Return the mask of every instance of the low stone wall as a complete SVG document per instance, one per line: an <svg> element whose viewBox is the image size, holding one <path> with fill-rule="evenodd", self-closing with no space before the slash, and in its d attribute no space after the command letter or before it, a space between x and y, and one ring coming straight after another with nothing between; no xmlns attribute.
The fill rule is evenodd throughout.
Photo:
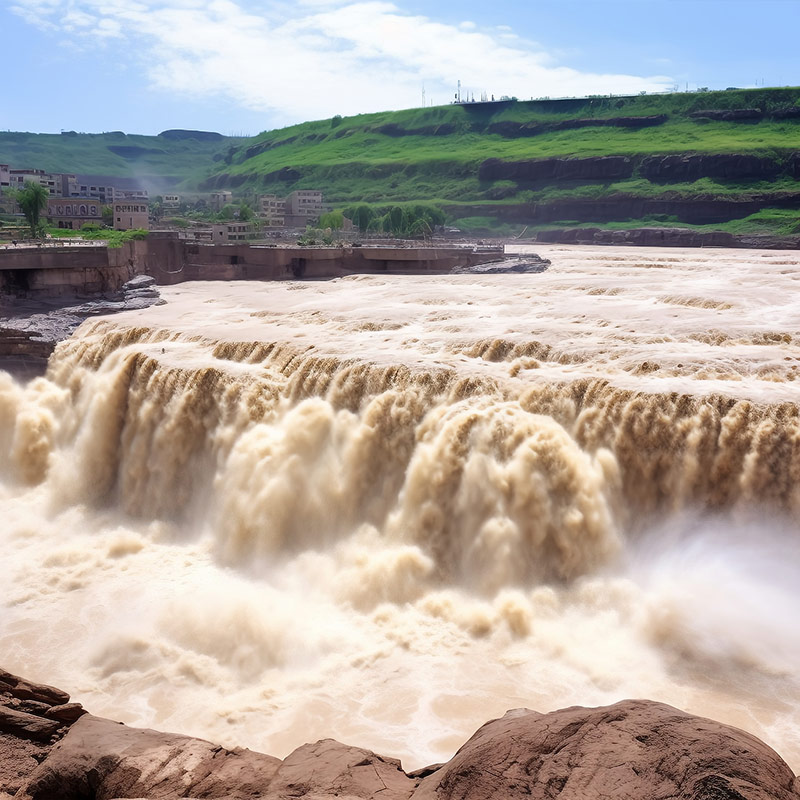
<svg viewBox="0 0 800 800"><path fill-rule="evenodd" d="M279 247L241 243L223 244L203 244L179 239L173 235L151 234L147 240L128 242L120 248L112 249L100 245L7 249L0 250L0 293L49 296L106 294L118 291L123 284L137 273L151 275L159 284L168 285L194 280L278 280L331 278L354 273L403 273L410 274L447 273L451 269L503 258L502 248L477 251L467 247Z"/></svg>
<svg viewBox="0 0 800 800"><path fill-rule="evenodd" d="M227 244L205 244L151 235L146 242L132 242L136 247L132 256L137 269L154 277L158 283L168 285L194 280L279 280L332 278L354 273L431 274L447 273L455 267L472 265L503 258L502 248L480 251L462 247L279 247L233 243Z"/></svg>
<svg viewBox="0 0 800 800"><path fill-rule="evenodd" d="M137 272L128 244L117 250L110 250L104 245L76 245L59 247L52 246L8 248L0 249L0 294L55 297L70 296L88 296L115 292Z"/></svg>

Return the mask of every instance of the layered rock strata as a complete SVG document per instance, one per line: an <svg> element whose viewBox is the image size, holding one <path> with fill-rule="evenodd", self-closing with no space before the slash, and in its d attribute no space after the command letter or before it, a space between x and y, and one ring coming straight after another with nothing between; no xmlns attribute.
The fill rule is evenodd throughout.
<svg viewBox="0 0 800 800"><path fill-rule="evenodd" d="M107 297L102 296L92 299L67 301L34 299L21 297L0 296L0 369L27 376L43 373L48 359L58 342L67 338L87 318L130 310L144 309L151 305L161 302L155 279L145 275L137 275L125 283L120 291Z"/></svg>

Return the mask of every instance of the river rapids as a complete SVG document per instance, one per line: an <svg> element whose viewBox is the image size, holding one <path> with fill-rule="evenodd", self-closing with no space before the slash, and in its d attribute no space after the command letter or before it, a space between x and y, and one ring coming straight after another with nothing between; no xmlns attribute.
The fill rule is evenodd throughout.
<svg viewBox="0 0 800 800"><path fill-rule="evenodd" d="M22 384L0 371L1 663L15 673L63 687L96 714L283 755L302 743L330 737L402 758L407 770L448 758L477 726L515 706L543 711L644 696L748 729L800 768L800 255L781 251L598 249L549 246L536 250L553 261L547 273L527 275L355 276L324 282L184 284L161 291L167 305L86 322L53 353L46 376Z"/></svg>

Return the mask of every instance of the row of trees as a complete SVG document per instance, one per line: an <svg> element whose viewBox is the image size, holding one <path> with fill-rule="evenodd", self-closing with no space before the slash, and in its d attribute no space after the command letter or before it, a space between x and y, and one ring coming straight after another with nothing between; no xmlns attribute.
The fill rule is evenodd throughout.
<svg viewBox="0 0 800 800"><path fill-rule="evenodd" d="M363 233L372 232L381 232L398 236L414 237L430 235L436 227L444 224L446 216L438 207L428 204L414 204L403 206L395 205L376 208L366 204L360 204L347 207L342 211L335 211L321 216L320 223L321 228L342 229L346 217Z"/></svg>

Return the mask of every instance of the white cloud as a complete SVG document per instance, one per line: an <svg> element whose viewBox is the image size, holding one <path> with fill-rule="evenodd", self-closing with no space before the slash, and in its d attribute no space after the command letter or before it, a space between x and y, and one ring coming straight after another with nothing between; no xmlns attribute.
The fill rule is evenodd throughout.
<svg viewBox="0 0 800 800"><path fill-rule="evenodd" d="M619 93L660 90L673 84L671 78L587 73L554 64L552 56L537 45L525 41L503 26L482 30L475 23L445 24L426 16L408 14L386 0L302 0L292 5L275 0L245 1L221 0L31 0L11 8L23 18L47 29L60 29L79 40L113 38L121 59L139 53L152 86L168 92L213 100L222 95L249 109L266 112L282 123L315 118L418 105L423 81L429 97L441 103L452 97L458 80L471 91L527 97ZM126 52L121 37L131 40L131 52Z"/></svg>

